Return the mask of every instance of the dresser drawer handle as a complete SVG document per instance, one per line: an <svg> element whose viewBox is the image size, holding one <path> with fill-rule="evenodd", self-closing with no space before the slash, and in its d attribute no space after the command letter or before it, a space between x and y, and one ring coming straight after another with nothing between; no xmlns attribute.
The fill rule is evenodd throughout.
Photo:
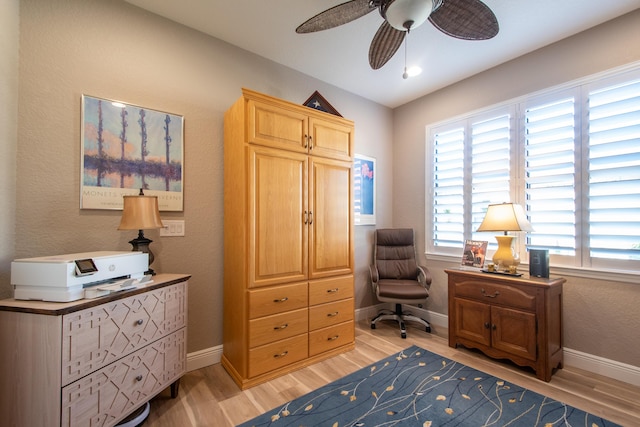
<svg viewBox="0 0 640 427"><path fill-rule="evenodd" d="M134 379L138 382L142 381L143 377L142 375L139 375Z"/></svg>
<svg viewBox="0 0 640 427"><path fill-rule="evenodd" d="M338 315L339 313L337 310L336 312L330 313L327 314L327 317L334 317Z"/></svg>
<svg viewBox="0 0 640 427"><path fill-rule="evenodd" d="M144 321L142 320L144 319L139 319L134 323L137 325L142 325Z"/></svg>
<svg viewBox="0 0 640 427"><path fill-rule="evenodd" d="M276 358L280 358L285 357L288 353L288 351L285 351L279 354L274 355L273 357Z"/></svg>
<svg viewBox="0 0 640 427"><path fill-rule="evenodd" d="M281 299L274 299L273 302L275 303L279 303L286 302L288 299L288 297L285 297Z"/></svg>
<svg viewBox="0 0 640 427"><path fill-rule="evenodd" d="M334 288L333 289L329 289L328 288L327 293L335 293L339 291L339 288Z"/></svg>
<svg viewBox="0 0 640 427"><path fill-rule="evenodd" d="M500 295L499 291L495 291L493 295L487 294L485 290L486 289L481 289L481 292L483 296L490 298L495 298Z"/></svg>
<svg viewBox="0 0 640 427"><path fill-rule="evenodd" d="M326 340L328 341L333 341L338 339L339 337L339 335L334 335L336 336L330 337Z"/></svg>
<svg viewBox="0 0 640 427"><path fill-rule="evenodd" d="M288 324L284 324L284 325L274 327L274 330L282 330L288 327Z"/></svg>

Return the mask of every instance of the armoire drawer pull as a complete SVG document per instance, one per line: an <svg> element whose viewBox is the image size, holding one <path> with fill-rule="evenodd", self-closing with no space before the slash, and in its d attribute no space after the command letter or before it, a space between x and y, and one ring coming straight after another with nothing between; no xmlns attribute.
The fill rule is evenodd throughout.
<svg viewBox="0 0 640 427"><path fill-rule="evenodd" d="M333 341L338 339L339 337L339 335L334 335L336 336L330 337L326 340L328 341Z"/></svg>
<svg viewBox="0 0 640 427"><path fill-rule="evenodd" d="M273 302L275 303L279 303L286 302L288 299L288 297L283 297L285 298L278 299L274 299Z"/></svg>
<svg viewBox="0 0 640 427"><path fill-rule="evenodd" d="M273 357L276 358L280 358L285 357L288 353L288 351L285 351L279 354L274 355Z"/></svg>
<svg viewBox="0 0 640 427"><path fill-rule="evenodd" d="M333 289L329 289L328 288L327 293L335 293L339 291L339 288L334 288Z"/></svg>
<svg viewBox="0 0 640 427"><path fill-rule="evenodd" d="M330 313L327 314L327 317L334 317L338 315L339 313L337 310L336 312Z"/></svg>
<svg viewBox="0 0 640 427"><path fill-rule="evenodd" d="M284 324L284 325L274 327L274 330L282 330L288 327L288 324Z"/></svg>

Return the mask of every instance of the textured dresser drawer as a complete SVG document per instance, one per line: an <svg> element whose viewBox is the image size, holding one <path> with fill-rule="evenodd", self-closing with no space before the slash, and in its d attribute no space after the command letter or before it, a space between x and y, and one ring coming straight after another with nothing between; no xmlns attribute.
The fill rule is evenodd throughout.
<svg viewBox="0 0 640 427"><path fill-rule="evenodd" d="M118 420L122 418L122 414L151 399L155 394L168 386L186 372L186 327L141 349L67 386L62 389L62 426L114 426Z"/></svg>
<svg viewBox="0 0 640 427"><path fill-rule="evenodd" d="M536 292L533 288L530 293L520 287L518 288L512 286L488 282L471 280L461 280L455 284L455 296L467 298L482 302L524 309L534 311L536 307Z"/></svg>
<svg viewBox="0 0 640 427"><path fill-rule="evenodd" d="M187 298L187 283L183 282L69 314L63 316L62 358L62 385L66 385L160 338L186 326Z"/></svg>
<svg viewBox="0 0 640 427"><path fill-rule="evenodd" d="M352 321L321 329L309 333L309 356L313 356L320 353L354 342L355 336L354 324Z"/></svg>
<svg viewBox="0 0 640 427"><path fill-rule="evenodd" d="M314 306L309 308L309 330L314 330L349 321L352 321L354 317L354 303L352 298L344 300Z"/></svg>
<svg viewBox="0 0 640 427"><path fill-rule="evenodd" d="M306 308L250 320L249 325L249 347L252 348L304 333L308 332L308 310Z"/></svg>
<svg viewBox="0 0 640 427"><path fill-rule="evenodd" d="M304 283L271 287L263 289L249 291L249 318L251 319L307 307L308 303L308 286L305 281Z"/></svg>
<svg viewBox="0 0 640 427"><path fill-rule="evenodd" d="M312 281L309 286L309 305L321 304L354 297L354 288L353 275L348 276Z"/></svg>
<svg viewBox="0 0 640 427"><path fill-rule="evenodd" d="M253 377L304 359L308 357L308 338L307 333L252 349L249 352L249 377Z"/></svg>

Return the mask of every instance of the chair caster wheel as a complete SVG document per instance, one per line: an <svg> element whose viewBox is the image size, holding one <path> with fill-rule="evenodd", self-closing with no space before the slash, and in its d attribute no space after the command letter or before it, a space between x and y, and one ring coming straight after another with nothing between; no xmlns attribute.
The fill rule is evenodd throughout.
<svg viewBox="0 0 640 427"><path fill-rule="evenodd" d="M406 333L402 332L404 333L401 333L401 338L406 339L407 336Z"/></svg>
<svg viewBox="0 0 640 427"><path fill-rule="evenodd" d="M371 329L376 329L376 325L372 323L370 326Z"/></svg>
<svg viewBox="0 0 640 427"><path fill-rule="evenodd" d="M426 327L426 332L429 333L433 332L431 331L431 327L429 326Z"/></svg>

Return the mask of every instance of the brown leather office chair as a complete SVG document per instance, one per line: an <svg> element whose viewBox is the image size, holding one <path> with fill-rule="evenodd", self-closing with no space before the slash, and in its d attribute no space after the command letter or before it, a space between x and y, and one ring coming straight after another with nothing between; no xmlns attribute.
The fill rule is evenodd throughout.
<svg viewBox="0 0 640 427"><path fill-rule="evenodd" d="M379 301L395 303L395 312L390 310L384 310L371 320L371 329L375 329L377 321L384 320L396 320L400 326L402 338L406 338L405 321L413 321L422 324L427 332L431 332L431 326L426 320L402 311L402 304L421 304L426 302L429 295L429 289L431 282L431 275L428 269L417 264L416 252L414 242L414 229L377 229L374 234L374 246L373 263L370 267L370 271L373 290Z"/></svg>

